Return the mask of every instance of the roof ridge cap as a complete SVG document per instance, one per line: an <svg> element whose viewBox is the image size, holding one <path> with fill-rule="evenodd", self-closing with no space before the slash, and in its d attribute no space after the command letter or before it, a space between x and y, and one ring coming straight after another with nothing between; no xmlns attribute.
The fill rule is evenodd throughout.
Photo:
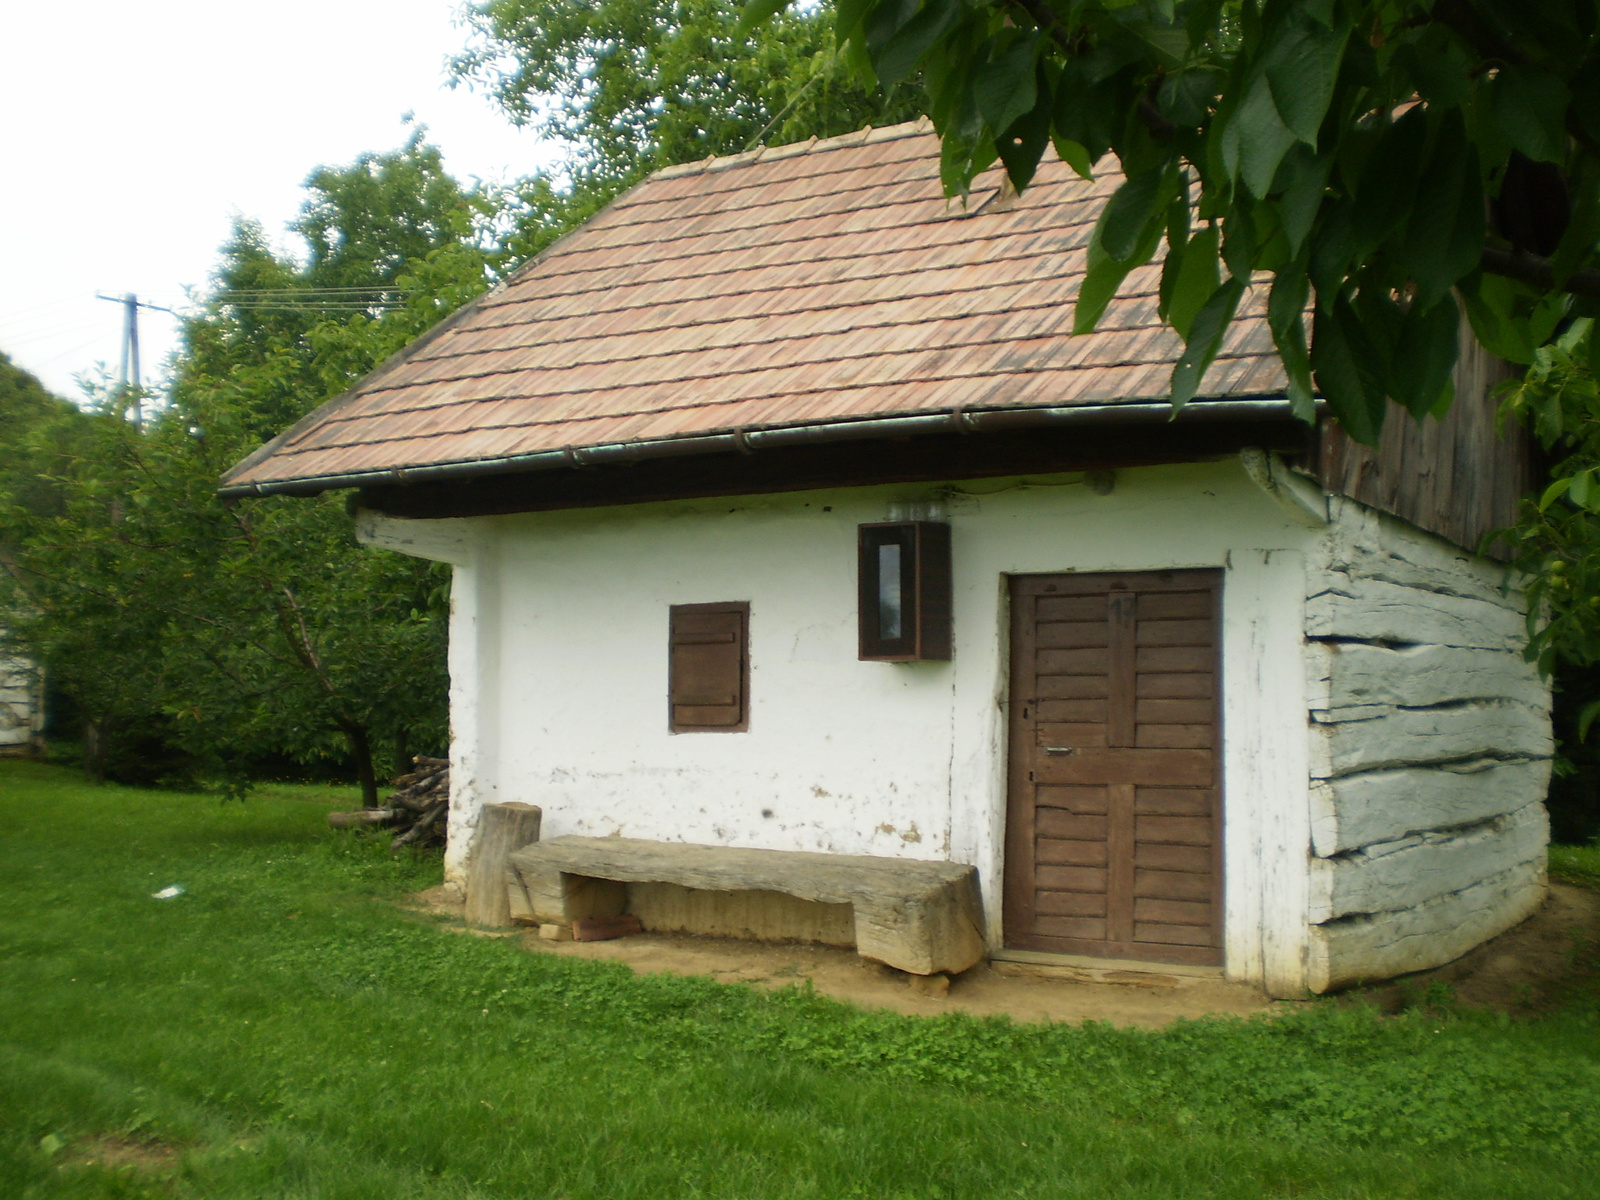
<svg viewBox="0 0 1600 1200"><path fill-rule="evenodd" d="M813 136L803 141L776 146L763 145L758 148L721 156L713 154L701 159L659 168L646 177L646 181L666 180L694 174L717 172L755 164L764 158L776 159L818 151L883 142L924 134L933 130L929 118L921 117L916 120L883 127L875 127L869 124L860 129L824 138Z"/></svg>

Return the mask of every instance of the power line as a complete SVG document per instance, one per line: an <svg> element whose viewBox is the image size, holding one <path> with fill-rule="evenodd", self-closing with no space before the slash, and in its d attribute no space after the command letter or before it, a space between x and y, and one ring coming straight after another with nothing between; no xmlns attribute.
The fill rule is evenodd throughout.
<svg viewBox="0 0 1600 1200"><path fill-rule="evenodd" d="M391 285L385 286L351 286L310 288L294 287L253 289L249 288L230 288L218 293L222 296L245 295L306 295L351 293L373 294L403 293L416 289L412 289Z"/></svg>
<svg viewBox="0 0 1600 1200"><path fill-rule="evenodd" d="M139 300L135 293L128 292L120 298L97 293L97 298L120 304L124 307L124 319L120 379L120 392L123 397L131 400L130 413L136 429L143 430L143 402L138 325L138 315L141 308L174 314L174 309Z"/></svg>

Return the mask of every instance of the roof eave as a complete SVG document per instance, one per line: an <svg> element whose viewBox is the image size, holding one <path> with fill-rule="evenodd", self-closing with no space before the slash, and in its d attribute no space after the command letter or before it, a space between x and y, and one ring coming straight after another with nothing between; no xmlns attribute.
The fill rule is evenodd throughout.
<svg viewBox="0 0 1600 1200"><path fill-rule="evenodd" d="M585 447L570 447L501 457L224 485L216 493L224 499L271 495L313 495L335 489L469 480L489 476L628 463L654 459L728 453L752 454L779 447L957 433L985 433L1044 427L1293 417L1290 401L1280 395L1193 401L1176 414L1168 400L1046 407L959 408L940 412L746 429L640 440Z"/></svg>

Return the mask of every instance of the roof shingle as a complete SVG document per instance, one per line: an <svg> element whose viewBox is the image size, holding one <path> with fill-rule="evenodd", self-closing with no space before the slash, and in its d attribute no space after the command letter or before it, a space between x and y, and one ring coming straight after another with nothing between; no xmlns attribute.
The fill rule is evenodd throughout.
<svg viewBox="0 0 1600 1200"><path fill-rule="evenodd" d="M965 409L1147 402L1163 398L1181 342L1157 317L1158 263L1132 272L1094 334L1070 337L1072 311L1094 222L1120 178L1112 172L1086 183L1050 156L1026 194L999 204L999 171L979 177L967 206L945 200L939 183L939 141L923 122L674 167L657 172L515 274L228 473L225 487L262 486L663 438ZM1205 399L1278 395L1285 384L1257 298L1248 298L1200 392Z"/></svg>

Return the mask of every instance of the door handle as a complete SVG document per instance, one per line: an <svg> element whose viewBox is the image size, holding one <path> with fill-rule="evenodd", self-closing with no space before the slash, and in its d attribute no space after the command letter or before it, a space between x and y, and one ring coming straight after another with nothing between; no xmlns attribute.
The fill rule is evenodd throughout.
<svg viewBox="0 0 1600 1200"><path fill-rule="evenodd" d="M1072 755L1078 752L1077 747L1059 746L1046 746L1042 748L1047 755L1059 756Z"/></svg>

